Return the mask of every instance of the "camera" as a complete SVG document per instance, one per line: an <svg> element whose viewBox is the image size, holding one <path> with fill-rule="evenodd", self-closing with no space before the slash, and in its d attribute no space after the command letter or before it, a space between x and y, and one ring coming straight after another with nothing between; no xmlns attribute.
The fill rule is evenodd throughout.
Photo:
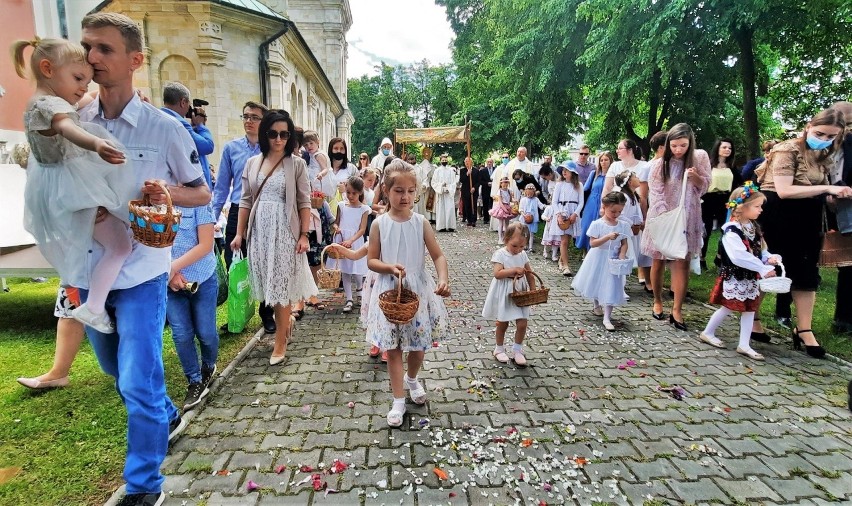
<svg viewBox="0 0 852 506"><path fill-rule="evenodd" d="M207 117L203 112L198 110L198 108L209 105L208 101L201 99L193 99L192 102L193 107L188 110L186 117L190 119L196 115L200 115L203 117Z"/></svg>

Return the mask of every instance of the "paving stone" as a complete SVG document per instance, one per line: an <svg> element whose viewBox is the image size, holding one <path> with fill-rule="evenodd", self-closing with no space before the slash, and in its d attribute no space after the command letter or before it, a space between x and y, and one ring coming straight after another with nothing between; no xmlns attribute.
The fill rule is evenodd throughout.
<svg viewBox="0 0 852 506"><path fill-rule="evenodd" d="M481 228L437 236L450 262L455 295L446 301L455 338L428 352L420 375L431 399L425 407L409 405L402 429L388 429L385 417L391 401L386 366L365 356L364 334L354 315L341 314L342 296L322 293L330 309L322 313L309 311L298 330L286 365L270 367L271 338L258 343L199 411L186 433L173 447L162 468L172 492L167 504L377 504L537 504L644 503L648 498L667 503L744 503L815 504L852 497L852 422L826 393L849 377L848 369L831 361L815 361L780 346L760 346L768 362L746 365L734 351L709 349L690 335L649 318L649 300L631 277L627 289L633 299L617 311L622 331L608 334L589 313L589 303L574 297L568 281L549 263L534 255L530 263L551 288L551 306L559 300L560 312L546 305L533 308L526 345L531 365L524 369L492 361L493 325L479 316L491 273L490 259L496 236ZM514 429L524 436L507 443L484 442L490 474L476 477L472 455L463 445L488 428L497 428L493 436L504 438ZM309 484L292 487L310 474L298 471L300 465L329 466L336 458L351 466L342 473L322 477L338 494L315 493ZM576 456L590 460L565 488L561 467L549 467L554 460L570 462ZM688 300L684 315L696 329L706 321L712 310ZM689 395L681 402L656 389L660 384L682 385ZM437 433L456 436L456 448L432 446ZM733 318L723 324L722 335L736 336L738 323ZM560 492L549 496L538 480L551 480ZM689 448L704 444L720 452L710 456ZM630 358L644 361L624 371L615 367ZM433 470L438 464L451 478L440 482ZM259 492L247 493L248 479L262 487ZM480 379L493 388L468 390ZM424 481L406 494L407 484L418 478ZM530 483L515 482L522 471ZM525 438L535 441L528 447L518 445ZM429 418L428 427L420 428L419 420ZM230 476L212 473L231 469Z"/></svg>

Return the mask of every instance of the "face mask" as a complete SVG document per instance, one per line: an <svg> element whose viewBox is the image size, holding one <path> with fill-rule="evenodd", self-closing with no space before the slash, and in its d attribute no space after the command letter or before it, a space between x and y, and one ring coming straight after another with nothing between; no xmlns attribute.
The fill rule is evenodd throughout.
<svg viewBox="0 0 852 506"><path fill-rule="evenodd" d="M826 140L824 141L809 135L806 140L809 147L813 150L822 150L828 148L833 142L833 140Z"/></svg>
<svg viewBox="0 0 852 506"><path fill-rule="evenodd" d="M383 148L382 151L381 151L384 156L388 156L390 154L390 150L385 148Z"/></svg>
<svg viewBox="0 0 852 506"><path fill-rule="evenodd" d="M336 161L340 161L345 159L345 154L343 153L331 153L330 156L331 159Z"/></svg>
<svg viewBox="0 0 852 506"><path fill-rule="evenodd" d="M502 158L502 162L504 165L508 164L509 160L509 158Z"/></svg>
<svg viewBox="0 0 852 506"><path fill-rule="evenodd" d="M443 161L439 163L443 166L447 166L448 164L448 162L444 161Z"/></svg>

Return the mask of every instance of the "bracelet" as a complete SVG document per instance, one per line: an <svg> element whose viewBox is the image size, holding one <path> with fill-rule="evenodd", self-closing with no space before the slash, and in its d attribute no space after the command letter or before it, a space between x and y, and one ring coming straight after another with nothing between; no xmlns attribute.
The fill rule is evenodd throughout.
<svg viewBox="0 0 852 506"><path fill-rule="evenodd" d="M302 231L304 232L300 232L300 236L308 237L310 236L310 232L306 231Z"/></svg>

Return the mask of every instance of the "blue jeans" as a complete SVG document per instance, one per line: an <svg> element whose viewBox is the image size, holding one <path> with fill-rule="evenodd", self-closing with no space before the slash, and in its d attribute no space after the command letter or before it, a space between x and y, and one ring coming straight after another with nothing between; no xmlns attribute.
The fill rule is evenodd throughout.
<svg viewBox="0 0 852 506"><path fill-rule="evenodd" d="M215 365L218 353L219 337L216 325L216 302L218 291L218 280L215 274L200 284L196 294L191 294L183 290L177 291L168 290L167 317L172 329L172 334L177 354L189 383L200 383L201 373L195 341L197 335L200 345L202 364L211 368Z"/></svg>
<svg viewBox="0 0 852 506"><path fill-rule="evenodd" d="M114 320L118 331L114 334L103 334L91 328L85 327L92 347L103 371L115 378L116 388L127 410L127 453L123 477L126 481L128 494L160 492L164 478L159 471L168 449L169 421L178 417L178 411L166 393L162 355L162 334L165 320L167 275L162 274L135 287L110 291L106 301L106 309ZM89 291L80 289L82 300L86 300Z"/></svg>

